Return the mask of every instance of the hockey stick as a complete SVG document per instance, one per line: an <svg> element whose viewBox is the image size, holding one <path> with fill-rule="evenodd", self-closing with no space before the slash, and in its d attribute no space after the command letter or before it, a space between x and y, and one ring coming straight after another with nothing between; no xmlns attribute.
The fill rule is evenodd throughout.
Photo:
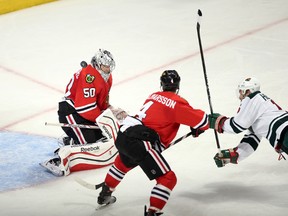
<svg viewBox="0 0 288 216"><path fill-rule="evenodd" d="M198 38L200 51L201 56L202 64L204 75L206 87L208 99L211 114L213 114L213 112L210 93L208 82L208 80L207 76L205 63L203 51L201 40L200 33L200 22L202 17L202 13L200 9L198 11L197 31ZM219 141L218 136L218 135L215 129L214 128L214 132L217 146L219 153L220 154L221 154L221 150Z"/></svg>
<svg viewBox="0 0 288 216"><path fill-rule="evenodd" d="M95 184L91 184L78 177L75 177L74 180L78 183L84 187L85 187L92 190L97 190L103 186L104 184L104 182L103 182L99 184L93 185Z"/></svg>
<svg viewBox="0 0 288 216"><path fill-rule="evenodd" d="M99 126L95 125L91 125L77 124L60 123L51 123L45 122L45 125L48 126L55 126L66 127L79 128L94 129L99 129Z"/></svg>
<svg viewBox="0 0 288 216"><path fill-rule="evenodd" d="M184 135L181 137L177 139L169 144L169 147L174 145L185 139L191 135L192 135L192 132L187 133L186 135Z"/></svg>
<svg viewBox="0 0 288 216"><path fill-rule="evenodd" d="M95 190L97 190L103 186L104 182L100 183L95 185L96 184L92 184L78 177L75 177L74 180L78 183L84 187L88 189ZM185 139L191 135L192 135L192 132L190 132L186 134L172 142L168 145L169 147L174 145Z"/></svg>

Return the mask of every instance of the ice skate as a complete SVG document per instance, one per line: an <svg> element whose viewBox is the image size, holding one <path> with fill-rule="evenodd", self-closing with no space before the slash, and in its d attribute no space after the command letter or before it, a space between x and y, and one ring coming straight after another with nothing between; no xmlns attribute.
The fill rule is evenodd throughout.
<svg viewBox="0 0 288 216"><path fill-rule="evenodd" d="M144 209L144 216L159 216L163 214L163 212L156 212L152 210L148 209L147 211L147 207L145 204Z"/></svg>
<svg viewBox="0 0 288 216"><path fill-rule="evenodd" d="M102 208L112 204L116 202L116 197L112 196L111 197L112 191L105 183L102 187L102 191L100 193L98 197L97 204L98 202L98 207L95 209L98 210Z"/></svg>
<svg viewBox="0 0 288 216"><path fill-rule="evenodd" d="M64 174L64 173L59 167L60 161L61 163L60 158L56 157L58 158L54 158L39 164L40 165L52 173L53 175L58 176L63 176Z"/></svg>

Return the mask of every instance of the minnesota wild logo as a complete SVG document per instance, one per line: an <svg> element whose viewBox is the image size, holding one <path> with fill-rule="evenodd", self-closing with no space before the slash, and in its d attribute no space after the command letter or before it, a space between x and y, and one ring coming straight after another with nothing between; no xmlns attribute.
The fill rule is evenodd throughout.
<svg viewBox="0 0 288 216"><path fill-rule="evenodd" d="M86 82L88 83L92 83L94 81L95 77L89 74L87 74L86 77Z"/></svg>

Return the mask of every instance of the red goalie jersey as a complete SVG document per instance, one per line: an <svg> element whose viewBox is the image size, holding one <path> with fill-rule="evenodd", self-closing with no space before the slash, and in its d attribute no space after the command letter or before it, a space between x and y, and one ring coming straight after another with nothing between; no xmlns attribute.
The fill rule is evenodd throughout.
<svg viewBox="0 0 288 216"><path fill-rule="evenodd" d="M79 114L84 118L90 121L95 122L97 118L103 110L107 109L109 105L109 92L112 85L112 73L107 81L107 82L103 79L101 75L95 68L89 65L76 73L75 73L73 77L68 84L66 88L65 97L71 101L70 105L74 106L78 114Z"/></svg>
<svg viewBox="0 0 288 216"><path fill-rule="evenodd" d="M209 128L208 121L208 116L204 111L191 107L187 101L183 98L176 94L168 91L158 92L151 94L145 102L140 112L138 113L137 118L141 120L143 124L150 128L154 129L158 134L161 140L161 142L167 148L169 144L175 137L181 124L182 124L198 129L205 130Z"/></svg>

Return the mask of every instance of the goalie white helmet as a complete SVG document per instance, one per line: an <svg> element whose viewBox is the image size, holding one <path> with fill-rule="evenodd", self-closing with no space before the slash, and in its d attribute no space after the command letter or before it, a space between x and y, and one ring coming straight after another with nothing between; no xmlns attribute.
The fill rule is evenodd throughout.
<svg viewBox="0 0 288 216"><path fill-rule="evenodd" d="M249 77L251 78L246 78L246 79L239 83L237 90L237 93L241 95L238 95L238 97L242 95L244 98L247 91L248 90L251 92L249 93L253 93L260 90L260 84L259 80L254 77Z"/></svg>
<svg viewBox="0 0 288 216"><path fill-rule="evenodd" d="M91 63L93 66L95 68L99 70L103 78L107 81L109 77L111 72L115 69L115 62L112 54L108 51L104 49L99 49L99 50L92 58ZM106 66L104 67L108 67L111 69L107 72L108 71L103 71L103 69L101 69L101 65Z"/></svg>

